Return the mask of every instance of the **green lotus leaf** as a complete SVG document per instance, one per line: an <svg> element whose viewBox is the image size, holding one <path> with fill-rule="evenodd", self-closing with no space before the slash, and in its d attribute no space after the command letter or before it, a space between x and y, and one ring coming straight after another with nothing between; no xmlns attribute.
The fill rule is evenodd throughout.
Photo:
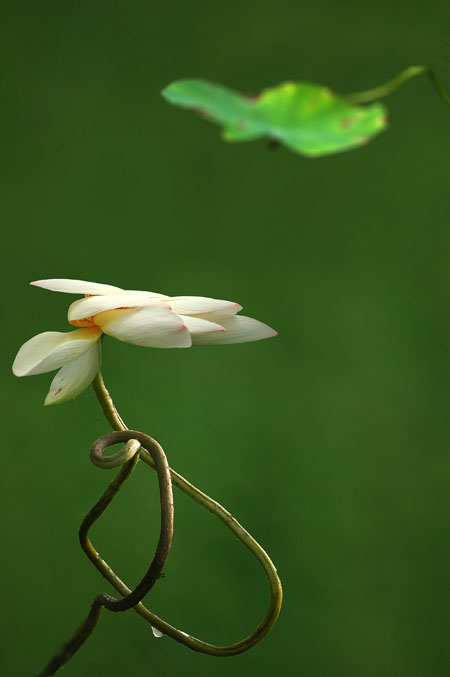
<svg viewBox="0 0 450 677"><path fill-rule="evenodd" d="M197 79L175 81L162 91L163 97L172 104L194 110L208 119L223 126L223 139L234 142L245 141L266 137L278 142L296 152L310 157L326 155L350 149L364 144L386 128L386 113L382 104L376 103L367 106L353 105L327 88L316 84L287 82L265 90L256 96L246 96L229 89Z"/></svg>

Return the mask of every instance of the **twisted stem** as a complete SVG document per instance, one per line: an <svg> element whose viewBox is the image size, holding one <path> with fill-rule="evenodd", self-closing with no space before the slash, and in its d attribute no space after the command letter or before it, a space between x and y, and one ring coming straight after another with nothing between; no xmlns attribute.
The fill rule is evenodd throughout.
<svg viewBox="0 0 450 677"><path fill-rule="evenodd" d="M269 582L270 592L269 608L263 620L249 636L238 642L227 646L219 646L203 641L180 630L161 619L150 611L140 602L133 607L135 611L159 632L169 636L193 650L215 656L231 656L246 651L260 641L273 627L278 617L282 601L282 587L274 565L267 554L256 541L225 508L202 492L173 470L169 469L172 483L187 495L222 521L256 558L262 567ZM129 595L131 591L98 554L88 539L80 534L80 541L83 549L92 563L120 594L124 596ZM93 387L100 404L109 423L114 430L127 430L125 424L118 412L99 372L93 382ZM154 459L143 446L140 450L140 457L146 464L155 469Z"/></svg>
<svg viewBox="0 0 450 677"><path fill-rule="evenodd" d="M84 548L89 548L92 554L99 557L89 540L88 533L91 526L103 513L125 483L133 471L140 457L140 450L144 447L157 472L160 492L161 514L160 536L154 557L147 572L133 591L129 590L120 600L106 593L101 593L94 598L88 616L71 638L55 656L48 663L38 677L47 677L55 674L81 647L93 632L99 621L103 607L114 612L125 611L135 606L148 592L160 577L170 549L173 531L173 496L169 469L165 455L160 445L147 435L136 431L123 430L105 435L93 444L91 450L91 459L95 459L95 464L108 468L122 464L122 468L97 502L84 519L80 528L80 540ZM103 457L103 452L110 446L119 442L127 442L122 450L110 457ZM107 564L103 562L104 567L109 568Z"/></svg>
<svg viewBox="0 0 450 677"><path fill-rule="evenodd" d="M145 449L145 453L152 459L153 466L158 474L161 508L161 517L160 536L155 554L148 570L134 590L120 600L105 594L100 595L103 605L110 611L118 612L127 610L135 606L148 592L160 577L171 546L173 531L173 499L170 473L166 457L160 445L150 437L142 432L131 430L123 430L110 433L97 440L91 447L91 457L100 454L108 447L119 442L133 441L136 445L133 460L126 462L121 473L127 474L119 487L115 487L113 482L84 519L79 530L79 538L83 549L88 548L94 555L98 556L89 539L88 534L91 527L107 508L128 476L127 469L139 457L140 449Z"/></svg>

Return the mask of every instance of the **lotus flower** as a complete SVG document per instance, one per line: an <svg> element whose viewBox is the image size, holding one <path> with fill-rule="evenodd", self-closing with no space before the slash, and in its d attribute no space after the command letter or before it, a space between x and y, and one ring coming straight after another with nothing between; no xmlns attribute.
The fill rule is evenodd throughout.
<svg viewBox="0 0 450 677"><path fill-rule="evenodd" d="M13 373L18 377L48 372L59 368L44 403L50 405L64 402L77 396L91 383L98 371L101 360L101 338L104 334L135 345L157 348L184 348L193 345L214 345L254 341L276 335L275 331L257 320L237 314L242 308L238 303L204 297L188 296L169 297L158 293L123 289L109 285L69 279L51 279L32 282L31 285L54 291L85 295L70 305L68 312L69 323L79 328L70 332L45 332L30 339L20 348L13 365Z"/></svg>

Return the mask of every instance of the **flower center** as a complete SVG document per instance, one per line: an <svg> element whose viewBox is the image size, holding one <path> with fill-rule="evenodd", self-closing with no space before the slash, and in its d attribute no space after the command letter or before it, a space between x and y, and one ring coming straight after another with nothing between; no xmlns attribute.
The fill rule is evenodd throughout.
<svg viewBox="0 0 450 677"><path fill-rule="evenodd" d="M73 320L69 320L69 323L77 327L95 327L102 328L93 320L96 315L86 316L88 317ZM136 307L134 306L121 306L119 307L113 309L115 310L128 310ZM95 295L85 294L84 296L87 298ZM99 314L103 311L99 311L98 315Z"/></svg>
<svg viewBox="0 0 450 677"><path fill-rule="evenodd" d="M97 326L95 322L94 321L94 316L89 316L91 317L88 317L76 320L72 320L71 319L70 324L77 327L86 327Z"/></svg>

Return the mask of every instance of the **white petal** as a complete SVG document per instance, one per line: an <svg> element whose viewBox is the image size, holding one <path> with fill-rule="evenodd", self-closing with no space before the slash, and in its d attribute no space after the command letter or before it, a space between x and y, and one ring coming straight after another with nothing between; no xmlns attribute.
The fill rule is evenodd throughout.
<svg viewBox="0 0 450 677"><path fill-rule="evenodd" d="M147 297L164 299L168 299L169 297L165 295L159 293L146 291L132 290L125 290L127 294L131 294L136 295Z"/></svg>
<svg viewBox="0 0 450 677"><path fill-rule="evenodd" d="M125 295L120 295L90 296L76 301L71 304L68 311L68 318L69 322L93 316L104 311L121 308L130 308L150 305L168 308L170 311L170 306L157 298L147 297L129 294Z"/></svg>
<svg viewBox="0 0 450 677"><path fill-rule="evenodd" d="M210 312L199 314L198 317L202 319L222 325L222 320L230 319L234 316L229 313L231 312L215 311L217 312ZM171 305L170 299L168 304Z"/></svg>
<svg viewBox="0 0 450 677"><path fill-rule="evenodd" d="M232 315L242 310L242 306L233 302L204 297L188 296L180 296L178 297L170 297L168 301L171 306L173 311L179 314L186 315L200 315L211 312L220 312L226 315Z"/></svg>
<svg viewBox="0 0 450 677"><path fill-rule="evenodd" d="M64 279L48 279L31 282L30 284L49 290L67 293L100 295L121 294L126 294L127 292L120 288L114 286L98 283L78 280Z"/></svg>
<svg viewBox="0 0 450 677"><path fill-rule="evenodd" d="M100 313L93 318L95 322L106 334L123 341L133 344L147 347L166 348L189 347L191 343L189 332L182 319L174 313L165 309L148 306L130 310L113 310Z"/></svg>
<svg viewBox="0 0 450 677"><path fill-rule="evenodd" d="M198 317L184 316L183 315L179 317L181 317L191 336L198 334L203 334L211 332L223 332L225 331L224 327L219 324Z"/></svg>
<svg viewBox="0 0 450 677"><path fill-rule="evenodd" d="M96 341L84 354L67 364L58 371L51 384L49 392L45 400L44 405L52 405L62 403L75 397L88 387L96 375L100 367L101 355L101 345L100 341Z"/></svg>
<svg viewBox="0 0 450 677"><path fill-rule="evenodd" d="M274 336L278 333L268 326L254 319L243 316L232 316L234 317L222 318L220 321L221 325L227 330L223 332L198 334L192 336L192 341L193 345L213 345L248 342L254 341Z"/></svg>
<svg viewBox="0 0 450 677"><path fill-rule="evenodd" d="M69 332L44 332L30 339L20 348L12 367L15 376L24 376L43 373L57 369L77 358L89 349L99 338L101 334L101 330L97 328L84 328Z"/></svg>

